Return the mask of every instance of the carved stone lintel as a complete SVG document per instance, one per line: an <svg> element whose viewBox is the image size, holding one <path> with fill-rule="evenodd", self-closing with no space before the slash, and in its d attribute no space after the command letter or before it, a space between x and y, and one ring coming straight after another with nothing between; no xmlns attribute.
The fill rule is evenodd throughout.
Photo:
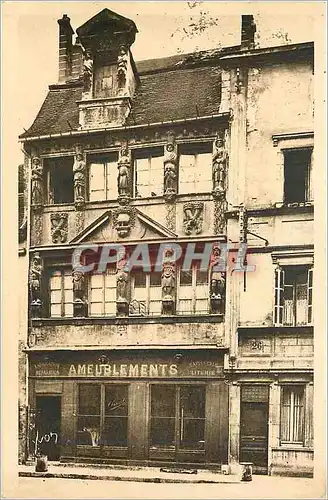
<svg viewBox="0 0 328 500"><path fill-rule="evenodd" d="M135 221L135 211L133 207L127 206L121 206L113 211L113 223L119 237L123 238L128 236L130 234L131 230L134 225Z"/></svg>
<svg viewBox="0 0 328 500"><path fill-rule="evenodd" d="M74 200L76 209L81 209L84 207L86 199L86 164L84 160L84 156L80 148L77 145L76 150L76 154L74 163L73 167L74 183Z"/></svg>
<svg viewBox="0 0 328 500"><path fill-rule="evenodd" d="M189 235L193 233L199 234L202 232L204 203L202 202L188 202L183 205L184 218L183 222L186 235Z"/></svg>
<svg viewBox="0 0 328 500"><path fill-rule="evenodd" d="M68 213L58 213L60 212L51 214L50 218L51 222L51 227L52 243L64 243L67 241L68 231Z"/></svg>
<svg viewBox="0 0 328 500"><path fill-rule="evenodd" d="M37 251L31 259L29 274L30 305L31 316L34 318L41 317L42 315L42 299L41 288L42 280L43 266L40 255Z"/></svg>
<svg viewBox="0 0 328 500"><path fill-rule="evenodd" d="M31 206L34 211L38 211L42 210L43 204L43 166L39 157L35 157L32 159L31 174Z"/></svg>
<svg viewBox="0 0 328 500"><path fill-rule="evenodd" d="M166 250L163 261L162 276L162 314L175 314L175 304L176 282L176 276L175 278L176 268L175 261L173 255L173 250L169 248Z"/></svg>
<svg viewBox="0 0 328 500"><path fill-rule="evenodd" d="M167 140L167 144L165 145L164 160L164 197L166 201L172 201L176 198L177 192L177 164L178 160L177 147L175 140L174 134L171 132L169 132Z"/></svg>
<svg viewBox="0 0 328 500"><path fill-rule="evenodd" d="M118 200L121 205L125 205L128 204L131 198L132 185L131 176L131 156L126 142L122 144L118 161L118 176L117 180L118 190Z"/></svg>

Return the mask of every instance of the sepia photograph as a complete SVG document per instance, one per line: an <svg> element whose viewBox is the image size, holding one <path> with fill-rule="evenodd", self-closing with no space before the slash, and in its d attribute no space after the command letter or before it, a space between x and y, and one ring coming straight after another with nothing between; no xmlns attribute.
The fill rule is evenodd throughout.
<svg viewBox="0 0 328 500"><path fill-rule="evenodd" d="M326 2L227 2L198 0L194 1L2 2L2 345L2 498L267 498L326 498L326 311Z"/></svg>

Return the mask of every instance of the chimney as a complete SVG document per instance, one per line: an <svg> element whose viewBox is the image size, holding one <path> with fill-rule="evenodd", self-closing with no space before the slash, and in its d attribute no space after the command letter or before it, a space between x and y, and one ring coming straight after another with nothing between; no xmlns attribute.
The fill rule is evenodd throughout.
<svg viewBox="0 0 328 500"><path fill-rule="evenodd" d="M72 36L74 32L70 23L70 19L65 13L62 18L58 20L59 28L59 83L64 83L71 76L72 70Z"/></svg>
<svg viewBox="0 0 328 500"><path fill-rule="evenodd" d="M254 37L256 30L256 24L255 24L253 15L242 15L241 26L241 48L248 49L254 48L255 43L254 41Z"/></svg>

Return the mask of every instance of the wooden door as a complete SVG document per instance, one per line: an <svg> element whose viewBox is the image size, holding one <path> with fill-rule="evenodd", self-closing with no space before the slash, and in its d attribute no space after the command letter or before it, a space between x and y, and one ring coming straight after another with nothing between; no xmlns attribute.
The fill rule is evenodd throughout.
<svg viewBox="0 0 328 500"><path fill-rule="evenodd" d="M254 472L267 474L268 460L268 420L269 400L268 402L269 391L268 386L254 385L250 386L242 386L241 395L240 439L240 462L252 462L254 466Z"/></svg>
<svg viewBox="0 0 328 500"><path fill-rule="evenodd" d="M61 403L61 396L36 396L36 408L37 412L36 423L36 439L38 447L38 451L43 454L48 456L48 460L52 461L59 460L60 454Z"/></svg>

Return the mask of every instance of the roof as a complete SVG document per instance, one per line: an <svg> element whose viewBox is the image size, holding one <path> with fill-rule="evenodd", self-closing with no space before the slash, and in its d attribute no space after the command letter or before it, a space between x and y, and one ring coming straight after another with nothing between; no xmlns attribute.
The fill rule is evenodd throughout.
<svg viewBox="0 0 328 500"><path fill-rule="evenodd" d="M247 51L241 51L239 46L202 52L141 61L135 63L141 80L132 103L132 109L126 125L139 125L152 123L165 122L173 120L195 118L199 116L207 116L219 113L220 97L220 69L226 60L232 60L236 57L252 57L257 55L277 53L277 57L282 53L291 54L306 50L313 50L313 42L300 44ZM46 135L65 133L78 130L79 124L79 116L77 101L82 99L82 81L76 81L68 84L51 85L47 96L33 124L27 131L20 135L21 139Z"/></svg>

